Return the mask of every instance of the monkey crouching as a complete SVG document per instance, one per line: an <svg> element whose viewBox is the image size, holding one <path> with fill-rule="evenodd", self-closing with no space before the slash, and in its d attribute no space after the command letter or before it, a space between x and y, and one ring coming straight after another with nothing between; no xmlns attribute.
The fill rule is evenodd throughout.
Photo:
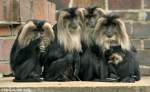
<svg viewBox="0 0 150 92"><path fill-rule="evenodd" d="M109 71L108 79L120 82L134 82L140 80L140 76L139 65L137 61L135 59L135 52L123 50L120 46L116 46L112 47L108 50L106 50L105 55L107 60L108 66L108 73Z"/></svg>
<svg viewBox="0 0 150 92"><path fill-rule="evenodd" d="M48 49L48 47L53 40L54 40L54 36L53 31L51 26L48 22L40 20L29 20L23 25L22 26L19 32L11 50L10 59L10 65L12 70L14 74L15 79L13 80L16 82L37 82L41 81L40 76L42 71L42 67L41 63L45 57L42 56L46 56L42 54L46 54Z"/></svg>

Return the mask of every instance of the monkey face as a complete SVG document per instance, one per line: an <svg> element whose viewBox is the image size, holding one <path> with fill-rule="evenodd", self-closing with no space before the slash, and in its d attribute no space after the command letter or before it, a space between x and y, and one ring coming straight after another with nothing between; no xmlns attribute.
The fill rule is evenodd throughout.
<svg viewBox="0 0 150 92"><path fill-rule="evenodd" d="M103 33L106 37L112 39L110 38L114 38L112 37L118 34L118 29L116 23L113 23L109 25L105 24L103 24L103 29L104 29Z"/></svg>
<svg viewBox="0 0 150 92"><path fill-rule="evenodd" d="M83 15L81 11L79 9L75 8L67 8L69 9L64 9L58 12L57 17L57 23L58 35L57 33L58 41L59 41L62 46L63 44L63 46L66 52L67 51L71 52L74 51L81 51L81 43L80 39L81 25L83 23L81 23L83 20Z"/></svg>
<svg viewBox="0 0 150 92"><path fill-rule="evenodd" d="M69 29L70 32L72 32L72 31L77 29L79 25L77 20L77 16L72 16L69 14L65 16L64 17L65 27Z"/></svg>
<svg viewBox="0 0 150 92"><path fill-rule="evenodd" d="M96 15L92 14L94 15L87 15L89 14L85 15L85 24L87 27L94 28L96 23Z"/></svg>
<svg viewBox="0 0 150 92"><path fill-rule="evenodd" d="M81 31L81 24L83 23L81 23L83 20L83 15L81 9L80 11L80 7L79 9L75 8L67 8L69 9L64 9L58 12L57 17L57 19L58 23L61 28L62 30L62 28L66 29L70 32L72 32L76 31L80 29Z"/></svg>
<svg viewBox="0 0 150 92"><path fill-rule="evenodd" d="M83 43L87 45L85 46L89 46L93 44L93 34L95 27L97 23L97 20L104 15L105 15L105 13L103 9L95 7L87 7L89 8L85 8L83 11L84 17L83 25L82 30L83 28L82 33L82 38L81 36L82 42L85 42Z"/></svg>
<svg viewBox="0 0 150 92"><path fill-rule="evenodd" d="M109 49L111 45L112 46L117 45L121 45L121 48L126 50L130 50L130 40L128 34L127 34L125 25L123 21L123 20L120 19L119 16L115 15L107 14L109 15L106 15L100 18L99 19L97 23L95 28L94 35L96 43L97 44L102 47L104 48L102 49Z"/></svg>
<svg viewBox="0 0 150 92"><path fill-rule="evenodd" d="M50 46L50 42L54 40L54 34L51 26L48 22L40 20L31 20L27 21L23 26L22 24L22 27L18 35L18 41L21 48L23 48L29 45L31 41L33 41L37 39L41 39L39 43L39 47L46 48L49 44Z"/></svg>
<svg viewBox="0 0 150 92"><path fill-rule="evenodd" d="M121 30L119 28L119 24L117 20L119 17L120 16L107 15L106 14L101 22L103 23L100 24L102 31L101 29L101 34L102 34L106 37L111 40L112 38L113 40L114 36L118 36L121 35L121 31L120 33Z"/></svg>
<svg viewBox="0 0 150 92"><path fill-rule="evenodd" d="M86 8L84 12L85 22L85 27L91 28L95 28L96 23L98 19L98 18L102 17L105 13L101 8L93 7L88 7L90 8Z"/></svg>
<svg viewBox="0 0 150 92"><path fill-rule="evenodd" d="M35 26L36 26L35 29L32 30L32 31L34 34L33 40L38 39L42 39L44 36L44 31L46 31L42 28L45 22L46 21L33 20L32 21Z"/></svg>
<svg viewBox="0 0 150 92"><path fill-rule="evenodd" d="M108 64L109 62L109 64L113 64L117 65L123 61L123 58L121 54L117 53L113 53L109 58Z"/></svg>

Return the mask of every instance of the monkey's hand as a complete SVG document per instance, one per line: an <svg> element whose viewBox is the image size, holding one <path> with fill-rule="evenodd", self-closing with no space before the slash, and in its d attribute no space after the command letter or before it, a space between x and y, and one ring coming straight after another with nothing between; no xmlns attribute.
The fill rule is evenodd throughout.
<svg viewBox="0 0 150 92"><path fill-rule="evenodd" d="M30 48L32 49L38 47L41 41L41 38L37 38L39 39L36 39L30 42L29 47Z"/></svg>

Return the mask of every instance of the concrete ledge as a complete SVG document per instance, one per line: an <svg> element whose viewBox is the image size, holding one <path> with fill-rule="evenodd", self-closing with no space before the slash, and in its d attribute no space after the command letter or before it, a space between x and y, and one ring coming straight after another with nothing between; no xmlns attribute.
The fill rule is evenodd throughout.
<svg viewBox="0 0 150 92"><path fill-rule="evenodd" d="M98 82L82 82L78 81L66 82L47 82L33 83L35 82L27 83L18 83L12 82L12 78L1 78L0 81L0 92L150 92L150 77L142 77L142 80L139 81L135 83L120 83Z"/></svg>

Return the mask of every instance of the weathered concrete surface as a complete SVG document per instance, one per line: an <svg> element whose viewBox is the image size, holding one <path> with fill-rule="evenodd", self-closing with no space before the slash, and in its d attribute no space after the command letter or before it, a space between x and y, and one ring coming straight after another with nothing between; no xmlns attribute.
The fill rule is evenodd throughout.
<svg viewBox="0 0 150 92"><path fill-rule="evenodd" d="M28 83L18 83L12 82L12 78L1 78L0 81L0 92L150 92L150 77L142 77L142 80L139 81L135 83L115 83L93 82L82 82L78 81L68 82L48 82L32 83L34 82Z"/></svg>

